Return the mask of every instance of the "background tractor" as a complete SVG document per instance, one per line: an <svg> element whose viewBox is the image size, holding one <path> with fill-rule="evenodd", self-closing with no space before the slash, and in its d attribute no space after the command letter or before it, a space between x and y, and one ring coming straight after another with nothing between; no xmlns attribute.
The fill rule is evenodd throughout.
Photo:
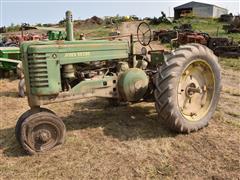
<svg viewBox="0 0 240 180"><path fill-rule="evenodd" d="M26 24L21 25L21 35L13 35L7 38L4 39L7 41L1 41L0 44L0 78L7 78L11 76L13 76L17 74L19 79L20 79L18 86L18 90L19 90L18 94L21 98L25 96L24 89L25 83L22 66L21 58L20 49L18 46L24 41L28 41L51 40L62 40L66 38L66 34L65 30L60 28L38 27L33 27ZM47 34L38 35L30 34L24 34L24 30L28 30L30 29L36 29L40 30L47 31ZM7 40L10 39L10 41Z"/></svg>
<svg viewBox="0 0 240 180"><path fill-rule="evenodd" d="M63 144L66 132L65 126L63 122L55 113L48 109L41 107L47 104L56 103L84 98L95 97L108 98L110 102L115 102L115 104L122 102L136 103L140 101L145 101L154 100L159 119L164 124L171 129L183 133L189 133L200 129L207 125L215 110L219 99L221 78L220 69L217 58L209 48L199 44L191 44L185 45L171 52L167 52L163 50L153 50L147 51L146 46L150 45L152 37L152 32L147 23L143 22L139 24L136 35L131 34L125 37L119 36L120 39L111 40L90 40L78 41L74 40L72 15L69 10L66 14L66 28L67 36L66 40L50 41L31 41L22 43L21 49L28 100L30 109L21 115L18 120L15 130L17 140L26 151L30 154L45 152ZM141 53L135 53L135 44L142 44ZM137 35L138 42L134 39Z"/></svg>
<svg viewBox="0 0 240 180"><path fill-rule="evenodd" d="M7 77L11 74L15 74L13 73L16 72L17 68L18 63L19 65L20 59L20 51L19 47L0 47L0 77Z"/></svg>

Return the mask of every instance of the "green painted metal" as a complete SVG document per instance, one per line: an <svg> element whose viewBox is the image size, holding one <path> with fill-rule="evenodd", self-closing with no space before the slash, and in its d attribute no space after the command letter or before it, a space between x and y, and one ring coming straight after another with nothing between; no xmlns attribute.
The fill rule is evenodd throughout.
<svg viewBox="0 0 240 180"><path fill-rule="evenodd" d="M154 51L156 52L151 52L151 65L158 65L163 62L165 57L164 56L163 52L161 51Z"/></svg>
<svg viewBox="0 0 240 180"><path fill-rule="evenodd" d="M15 70L17 66L17 65L20 61L19 62L20 56L20 49L17 47L0 47L0 69L2 69L7 71L11 70Z"/></svg>
<svg viewBox="0 0 240 180"><path fill-rule="evenodd" d="M88 41L90 42L84 41L79 41L79 44L68 44L70 43L65 44L64 41L62 44L48 45L31 45L28 49L28 53L45 53L48 59L58 60L60 64L64 65L65 64L71 64L83 62L87 62L105 60L109 60L123 58L128 58L128 43L126 42L104 42Z"/></svg>
<svg viewBox="0 0 240 180"><path fill-rule="evenodd" d="M46 41L39 41L25 42L21 44L21 55L23 63L24 73L29 105L32 107L55 102L74 99L74 97L80 98L93 96L117 98L121 97L125 100L133 102L142 99L148 88L149 78L143 70L136 68L131 68L127 70L119 75L113 73L112 76L97 76L97 78L80 80L80 81L65 92L63 88L63 85L67 78L63 76L63 70L69 65L83 63L87 64L96 61L111 61L115 60L120 62L125 61L132 62L133 47L132 44L125 40L116 40L112 41L106 40L88 40L80 41L74 40L73 33L73 25L71 12L66 12L66 31L67 33L66 40ZM54 35L51 39L56 39Z"/></svg>
<svg viewBox="0 0 240 180"><path fill-rule="evenodd" d="M31 88L31 93L35 95L41 95L58 94L61 90L61 81L60 68L60 64L53 60L47 60L47 56L40 54L32 54L28 56L28 63L29 73L28 75Z"/></svg>
<svg viewBox="0 0 240 180"><path fill-rule="evenodd" d="M0 58L0 61L3 62L11 62L9 63L19 64L20 61L19 60L11 59L4 58Z"/></svg>
<svg viewBox="0 0 240 180"><path fill-rule="evenodd" d="M131 68L121 74L118 83L119 91L122 97L127 101L134 102L138 101L143 97L147 90L149 81L148 77L144 71L140 69L136 68Z"/></svg>
<svg viewBox="0 0 240 180"><path fill-rule="evenodd" d="M20 49L17 47L0 47L0 56L4 58L11 58L9 57L13 56L15 57L11 59L19 59Z"/></svg>
<svg viewBox="0 0 240 180"><path fill-rule="evenodd" d="M50 40L65 40L66 38L66 32L62 31L48 31L47 33L49 41Z"/></svg>
<svg viewBox="0 0 240 180"><path fill-rule="evenodd" d="M46 95L57 94L61 92L61 81L60 66L68 64L80 63L82 62L87 63L93 61L109 60L118 59L127 59L129 55L129 47L127 41L95 41L58 41L36 42L27 42L22 43L21 50L23 58L23 64L27 89L27 92L36 95Z"/></svg>
<svg viewBox="0 0 240 180"><path fill-rule="evenodd" d="M70 93L73 93L74 95L81 94L86 94L93 93L95 89L104 88L108 87L112 84L107 83L110 81L115 79L115 77L113 76L106 76L101 79L93 80L86 80L81 82L72 89L71 88Z"/></svg>
<svg viewBox="0 0 240 180"><path fill-rule="evenodd" d="M72 18L72 12L71 11L67 11L66 14L66 24L67 38L68 41L74 41L73 25Z"/></svg>

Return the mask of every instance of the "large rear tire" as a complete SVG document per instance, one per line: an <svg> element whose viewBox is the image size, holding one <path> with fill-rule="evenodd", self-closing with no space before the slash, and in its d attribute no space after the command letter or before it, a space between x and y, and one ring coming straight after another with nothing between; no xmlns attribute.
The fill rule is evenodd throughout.
<svg viewBox="0 0 240 180"><path fill-rule="evenodd" d="M220 67L218 63L218 59L211 50L204 46L199 44L190 44L188 45L182 46L176 50L170 58L166 60L160 68L158 73L156 76L155 86L156 86L154 93L155 97L155 104L160 120L169 128L178 132L187 133L198 130L206 126L213 115L219 99L221 87L221 78Z"/></svg>

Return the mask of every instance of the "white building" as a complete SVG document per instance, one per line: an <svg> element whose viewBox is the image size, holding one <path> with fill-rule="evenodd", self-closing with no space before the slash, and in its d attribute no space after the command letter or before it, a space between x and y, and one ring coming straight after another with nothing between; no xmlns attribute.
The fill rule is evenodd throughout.
<svg viewBox="0 0 240 180"><path fill-rule="evenodd" d="M217 18L221 16L223 14L227 14L228 12L228 10L226 9L215 5L203 3L197 2L192 1L192 2L187 3L176 7L174 9L174 18L177 19L186 16L190 15L198 17L209 18Z"/></svg>

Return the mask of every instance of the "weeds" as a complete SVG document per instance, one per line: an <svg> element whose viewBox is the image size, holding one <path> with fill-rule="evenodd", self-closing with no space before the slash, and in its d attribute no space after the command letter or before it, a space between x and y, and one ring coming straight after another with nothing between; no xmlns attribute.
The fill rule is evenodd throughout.
<svg viewBox="0 0 240 180"><path fill-rule="evenodd" d="M220 62L221 66L223 66L229 69L230 68L237 71L240 71L240 59L238 58L239 59L229 58L221 58L219 62Z"/></svg>

